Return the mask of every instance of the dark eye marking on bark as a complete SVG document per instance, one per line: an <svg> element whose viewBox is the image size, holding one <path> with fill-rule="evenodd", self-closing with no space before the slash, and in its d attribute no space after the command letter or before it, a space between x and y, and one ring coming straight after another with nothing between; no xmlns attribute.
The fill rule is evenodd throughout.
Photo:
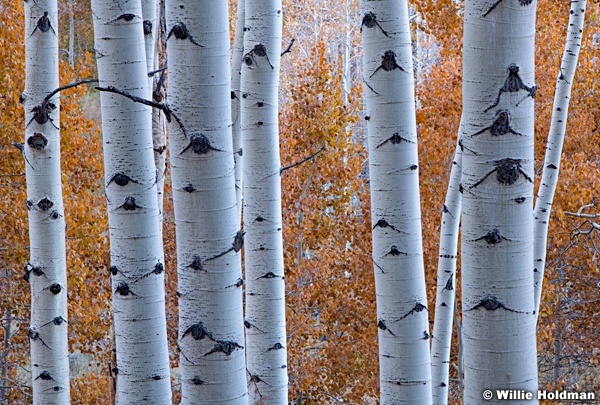
<svg viewBox="0 0 600 405"><path fill-rule="evenodd" d="M162 274L164 271L164 264L159 261L155 266L153 270L146 274L134 280L134 282L136 282L145 278L153 274L158 275Z"/></svg>
<svg viewBox="0 0 600 405"><path fill-rule="evenodd" d="M122 20L126 22L130 22L134 20L137 16L135 14L129 13L126 13L122 14L116 18L107 22L106 21L106 25L114 23Z"/></svg>
<svg viewBox="0 0 600 405"><path fill-rule="evenodd" d="M109 181L106 186L107 187L113 182L120 186L125 186L130 182L137 183L135 184L140 184L139 182L134 180L130 177L122 172L119 172L112 176L112 177Z"/></svg>
<svg viewBox="0 0 600 405"><path fill-rule="evenodd" d="M29 37L31 37L38 29L42 32L45 33L51 30L56 36L56 32L52 26L51 22L48 16L48 12L44 12L44 13L38 20L36 24L36 26L32 32Z"/></svg>
<svg viewBox="0 0 600 405"><path fill-rule="evenodd" d="M31 341L37 341L39 340L41 344L51 349L42 339L41 340L40 333L34 327L30 327L28 330L28 336Z"/></svg>
<svg viewBox="0 0 600 405"><path fill-rule="evenodd" d="M429 340L430 336L428 332L426 331L423 332L423 336L422 340Z"/></svg>
<svg viewBox="0 0 600 405"><path fill-rule="evenodd" d="M480 180L468 188L473 189L482 183L485 179L495 172L496 172L496 178L499 183L503 185L512 185L518 180L521 174L527 180L533 184L533 181L523 170L521 166L521 159L514 159L508 158L500 160L494 162L495 168L487 174Z"/></svg>
<svg viewBox="0 0 600 405"><path fill-rule="evenodd" d="M172 35L178 39L184 40L188 39L190 42L199 47L205 47L197 42L194 38L190 33L186 26L183 22L177 22L170 30L167 36L167 42Z"/></svg>
<svg viewBox="0 0 600 405"><path fill-rule="evenodd" d="M29 282L30 277L30 273L36 276L45 276L44 272L40 267L32 265L30 262L27 262L24 268L25 272L23 276L23 279L28 282Z"/></svg>
<svg viewBox="0 0 600 405"><path fill-rule="evenodd" d="M136 296L136 294L132 292L128 284L124 282L120 282L117 286L115 290L115 294L120 294L118 295L125 296L132 295Z"/></svg>
<svg viewBox="0 0 600 405"><path fill-rule="evenodd" d="M489 244L498 244L502 242L503 240L507 241L511 241L513 240L507 238L502 235L501 234L499 230L494 228L486 233L487 234L479 238L472 240L473 242L483 240Z"/></svg>
<svg viewBox="0 0 600 405"><path fill-rule="evenodd" d="M135 211L133 210L138 209L143 208L137 204L135 198L133 197L126 197L126 198L123 204L116 208L118 209L122 208L126 211Z"/></svg>
<svg viewBox="0 0 600 405"><path fill-rule="evenodd" d="M180 155L187 151L190 147L192 151L197 154L206 154L211 151L222 151L222 150L214 148L206 136L200 133L201 134L193 134L190 139L188 146L180 153Z"/></svg>
<svg viewBox="0 0 600 405"><path fill-rule="evenodd" d="M231 248L228 249L221 253L206 260L207 261L213 260L223 256L228 253L232 251L236 253L240 252L243 246L244 238L243 240L244 236L245 233L240 230L236 234Z"/></svg>
<svg viewBox="0 0 600 405"><path fill-rule="evenodd" d="M483 13L483 17L485 17L499 5L503 0L497 0L488 10L484 15ZM519 0L519 2L521 6L525 6L529 5L533 3L533 0Z"/></svg>
<svg viewBox="0 0 600 405"><path fill-rule="evenodd" d="M153 24L151 20L144 20L143 23L143 29L144 35L151 35L152 33Z"/></svg>
<svg viewBox="0 0 600 405"><path fill-rule="evenodd" d="M400 230L389 224L385 218L380 218L375 225L373 225L372 229L374 229L378 227L381 228L388 228L392 230L402 234L406 234L406 232Z"/></svg>
<svg viewBox="0 0 600 405"><path fill-rule="evenodd" d="M396 55L394 51L388 49L382 56L382 60L381 65L368 77L371 78L381 69L385 71L392 71L398 69L403 72L407 71L399 65L396 60Z"/></svg>
<svg viewBox="0 0 600 405"><path fill-rule="evenodd" d="M243 349L244 347L235 342L231 341L218 341L209 352L205 353L204 356L207 356L211 354L221 352L228 356L232 354L236 349Z"/></svg>
<svg viewBox="0 0 600 405"><path fill-rule="evenodd" d="M513 130L510 126L510 115L508 111L504 109L497 111L495 118L492 124L485 128L470 136L476 136L482 134L488 130L492 136L501 136L509 133L514 135L525 136L520 133Z"/></svg>
<svg viewBox="0 0 600 405"><path fill-rule="evenodd" d="M387 31L383 29L377 20L375 14L371 12L367 12L364 16L362 20L360 31L362 32L363 27L371 28L378 27L381 31L386 37L390 38Z"/></svg>
<svg viewBox="0 0 600 405"><path fill-rule="evenodd" d="M200 385L204 384L204 381L198 376L194 376L190 381L195 385Z"/></svg>
<svg viewBox="0 0 600 405"><path fill-rule="evenodd" d="M195 340L201 340L207 338L213 341L216 340L212 336L212 334L207 331L204 326L203 322L199 322L192 325L187 328L182 335L182 339L189 335Z"/></svg>
<svg viewBox="0 0 600 405"><path fill-rule="evenodd" d="M203 267L203 262L200 256L194 256L192 261L187 267L194 269L192 270L201 271L205 271Z"/></svg>
<svg viewBox="0 0 600 405"><path fill-rule="evenodd" d="M59 294L62 290L62 286L61 285L57 283L54 283L49 286L44 288L44 290L48 290L49 291L53 294L55 295Z"/></svg>
<svg viewBox="0 0 600 405"><path fill-rule="evenodd" d="M401 256L399 255L407 256L408 254L409 253L402 252L396 247L398 246L393 245L392 247L391 245L390 251L384 255L384 257L389 255L394 256Z"/></svg>
<svg viewBox="0 0 600 405"><path fill-rule="evenodd" d="M519 203L518 204L522 203L527 199L524 197L517 197L519 198L515 198L515 202Z"/></svg>
<svg viewBox="0 0 600 405"><path fill-rule="evenodd" d="M444 288L444 290L452 291L454 289L453 284L453 278L451 275L448 279Z"/></svg>
<svg viewBox="0 0 600 405"><path fill-rule="evenodd" d="M262 333L266 333L265 332L257 327L255 326L257 325L253 324L247 320L245 318L244 322L244 326L248 329L254 328L255 329Z"/></svg>
<svg viewBox="0 0 600 405"><path fill-rule="evenodd" d="M395 385L400 386L408 386L421 385L425 385L429 382L428 381L414 380L402 380L398 381L390 380L385 380L384 382Z"/></svg>
<svg viewBox="0 0 600 405"><path fill-rule="evenodd" d="M243 279L239 278L238 279L235 284L232 284L227 286L226 288L231 287L241 287L244 283Z"/></svg>
<svg viewBox="0 0 600 405"><path fill-rule="evenodd" d="M273 70L274 67L269 60L267 50L265 45L261 43L258 43L248 52L243 56L243 60L245 64L249 67L256 65L256 61L255 57L267 58L266 59L269 65Z"/></svg>
<svg viewBox="0 0 600 405"><path fill-rule="evenodd" d="M195 188L190 182L189 184L182 188L182 190L187 192L190 193L191 193L197 190Z"/></svg>
<svg viewBox="0 0 600 405"><path fill-rule="evenodd" d="M35 380L42 379L40 380L49 381L55 381L49 372L45 370L34 379Z"/></svg>
<svg viewBox="0 0 600 405"><path fill-rule="evenodd" d="M384 320L383 319L379 319L377 325L377 327L383 331L387 331L386 330L393 336L396 337L396 336L387 326Z"/></svg>
<svg viewBox="0 0 600 405"><path fill-rule="evenodd" d="M414 144L415 142L403 137L397 132L378 145L377 144L376 149L380 148L380 147L389 142L394 145L399 144L403 142L412 143Z"/></svg>
<svg viewBox="0 0 600 405"><path fill-rule="evenodd" d="M281 343L277 342L271 347L267 349L267 353L269 351L275 350L279 350L284 349L284 347Z"/></svg>
<svg viewBox="0 0 600 405"><path fill-rule="evenodd" d="M277 275L272 272L268 272L263 275L255 279L257 280L262 278L267 279L271 279L278 278L285 279L285 276L281 276Z"/></svg>
<svg viewBox="0 0 600 405"><path fill-rule="evenodd" d="M47 325L52 324L56 326L60 326L63 322L66 323L67 323L66 319L61 316L57 316L50 321L42 325L42 327L46 326Z"/></svg>
<svg viewBox="0 0 600 405"><path fill-rule="evenodd" d="M425 310L427 310L427 307L422 304L418 302L417 302L413 308L408 312L397 320L399 321L404 319L407 317L416 313L419 313Z"/></svg>
<svg viewBox="0 0 600 405"><path fill-rule="evenodd" d="M517 313L525 314L529 314L531 312L521 311L515 310L508 307L497 299L496 297L492 296L488 296L481 299L479 303L470 309L468 310L470 311L482 308L489 311L494 311L501 308L507 311Z"/></svg>
<svg viewBox="0 0 600 405"><path fill-rule="evenodd" d="M46 198L43 198L43 199L39 201L37 205L40 210L42 211L46 211L50 209L54 205L53 202Z"/></svg>
<svg viewBox="0 0 600 405"><path fill-rule="evenodd" d="M515 64L511 64L508 68L508 76L502 86L499 90L495 103L484 110L484 112L487 112L499 104L502 93L507 92L513 93L522 90L526 90L528 93L523 100L519 101L516 105L517 106L524 100L528 97L535 99L537 89L535 85L531 87L525 85L520 77L519 72L520 67Z"/></svg>
<svg viewBox="0 0 600 405"><path fill-rule="evenodd" d="M33 120L40 125L45 125L48 121L52 124L55 129L59 129L59 127L55 125L53 120L50 115L56 108L55 104L49 101L41 103L43 104L35 106L29 111L34 113L32 119L28 122L27 127Z"/></svg>
<svg viewBox="0 0 600 405"><path fill-rule="evenodd" d="M39 133L35 133L27 139L27 143L32 149L41 150L45 149L48 144L48 140L43 134Z"/></svg>

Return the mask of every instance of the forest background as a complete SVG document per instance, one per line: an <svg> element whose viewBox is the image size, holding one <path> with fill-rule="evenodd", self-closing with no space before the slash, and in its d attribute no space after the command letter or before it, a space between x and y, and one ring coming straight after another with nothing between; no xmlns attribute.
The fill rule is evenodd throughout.
<svg viewBox="0 0 600 405"><path fill-rule="evenodd" d="M288 359L291 399L305 403L376 403L378 394L377 334L371 249L366 137L361 97L362 83L359 10L355 0L306 0L284 2L284 47L295 38L291 51L282 58L280 129L282 166L289 165L326 146L319 155L282 175L287 307ZM600 392L600 331L599 209L594 205L600 185L600 124L598 59L600 47L599 4L589 3L579 63L574 84L560 177L551 217L546 275L538 328L540 387ZM69 321L73 404L108 404L109 368L112 347L108 235L102 172L99 95L96 91L82 87L61 94L61 139L69 281ZM11 144L21 141L25 116L19 100L24 81L24 50L23 7L20 1L3 0L0 8L0 172L2 231L0 235L0 304L2 328L0 399L13 403L28 403L30 380L28 358L29 287L23 279L23 266L29 258L23 154ZM421 0L412 4L412 16L425 264L430 304L434 302L440 218L461 114L462 3L447 0ZM550 119L555 81L568 20L569 1L539 0L538 5L536 71L536 178L538 182ZM61 85L94 76L92 17L88 0L60 0ZM172 367L177 368L177 307L175 265L175 239L171 196L167 180L164 222L167 311ZM451 367L453 403L460 401L456 367ZM236 6L231 4L232 34ZM71 18L75 36L68 35ZM591 217L570 215L579 212Z"/></svg>

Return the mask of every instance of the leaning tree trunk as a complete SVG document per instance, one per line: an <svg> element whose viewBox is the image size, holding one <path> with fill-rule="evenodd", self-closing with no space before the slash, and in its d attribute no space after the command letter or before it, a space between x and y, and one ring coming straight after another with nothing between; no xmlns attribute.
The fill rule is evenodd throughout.
<svg viewBox="0 0 600 405"><path fill-rule="evenodd" d="M367 110L366 114L368 133L373 249L379 335L380 382L381 404L432 403L427 301L422 248L416 122L412 57L407 2L398 0L383 1L361 1L363 56L365 77Z"/></svg>
<svg viewBox="0 0 600 405"><path fill-rule="evenodd" d="M464 147L462 180L463 193L462 234L462 298L465 404L481 404L484 390L492 390L491 402L498 401L496 389L518 389L533 392L537 391L537 369L533 280L533 219L532 215L534 164L534 43L536 8L535 2L503 0L499 2L467 0L465 11L463 74L463 116L464 130L461 135ZM514 403L532 403L524 400Z"/></svg>
<svg viewBox="0 0 600 405"><path fill-rule="evenodd" d="M243 220L246 234L245 256L246 300L246 315L245 319L250 398L252 403L271 404L287 404L288 390L285 314L285 294L282 234L281 187L278 122L278 91L282 29L282 8L280 0L245 0L245 28L241 91L241 129L242 135L244 194Z"/></svg>
<svg viewBox="0 0 600 405"><path fill-rule="evenodd" d="M458 143L452 164L448 187L442 211L442 220L440 230L440 234L435 305L436 305L431 351L432 385L433 405L446 405L448 401L449 379L449 367L450 363L452 330L456 295L456 269L459 229L462 204L462 197L459 191L462 171L462 151Z"/></svg>
<svg viewBox="0 0 600 405"><path fill-rule="evenodd" d="M34 2L25 2L26 85L23 95L26 123L24 145L17 144L24 153L27 185L27 207L29 215L30 260L25 267L25 278L31 284L31 324L29 330L32 375L33 403L44 405L70 403L67 325L67 286L64 211L61 182L59 114L60 108L58 94L46 99L59 85L57 6L56 0L38 0Z"/></svg>
<svg viewBox="0 0 600 405"><path fill-rule="evenodd" d="M231 102L228 9L226 1L203 2L166 0L169 58L169 104L183 125L173 121L170 126L170 149L177 246L179 311L179 339L182 400L184 404L206 404L210 403L245 404L248 400L245 364L241 259L242 238L236 201L234 167L231 127Z"/></svg>
<svg viewBox="0 0 600 405"><path fill-rule="evenodd" d="M566 128L570 100L571 88L575 74L583 34L586 0L573 0L571 3L566 44L557 78L551 123L540 185L535 203L534 214L534 274L535 308L538 317L539 313L546 259L548 228L554 195L558 181L559 170L563 144Z"/></svg>
<svg viewBox="0 0 600 405"><path fill-rule="evenodd" d="M101 101L105 172L105 190L108 208L114 317L117 366L116 404L171 404L169 359L166 329L163 250L157 201L156 174L153 153L151 118L151 109L119 94L101 92ZM150 98L147 75L141 2L121 2L114 0L92 0L99 80L101 87L113 86L132 95L145 99Z"/></svg>

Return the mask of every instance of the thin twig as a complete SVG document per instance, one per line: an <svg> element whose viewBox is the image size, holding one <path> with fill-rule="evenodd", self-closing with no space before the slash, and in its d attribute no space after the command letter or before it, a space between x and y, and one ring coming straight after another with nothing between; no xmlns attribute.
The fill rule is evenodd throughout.
<svg viewBox="0 0 600 405"><path fill-rule="evenodd" d="M323 145L321 148L309 156L301 160L300 161L280 169L280 174L284 172L284 171L298 166L305 162L314 158L324 150L325 146Z"/></svg>
<svg viewBox="0 0 600 405"><path fill-rule="evenodd" d="M64 90L81 85L82 84L89 83L98 82L98 79L94 78L89 78L91 79L83 79L83 80L67 84L58 88L54 90L45 97L42 103L44 105L49 102L50 99L57 93Z"/></svg>
<svg viewBox="0 0 600 405"><path fill-rule="evenodd" d="M291 49L296 39L292 38L288 46L280 55L281 57L285 55L286 53L290 53L291 51Z"/></svg>

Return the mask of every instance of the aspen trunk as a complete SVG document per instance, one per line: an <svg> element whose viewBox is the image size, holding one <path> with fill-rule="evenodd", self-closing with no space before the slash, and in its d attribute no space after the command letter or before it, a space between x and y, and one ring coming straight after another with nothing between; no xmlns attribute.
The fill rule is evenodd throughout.
<svg viewBox="0 0 600 405"><path fill-rule="evenodd" d="M242 237L236 201L234 166L231 127L231 89L228 14L227 1L202 2L166 0L169 59L169 104L184 125L185 130L174 120L170 125L170 150L178 258L179 332L180 363L183 404L246 404L248 400L245 363L241 258Z"/></svg>
<svg viewBox="0 0 600 405"><path fill-rule="evenodd" d="M378 319L381 404L423 404L432 402L428 314L423 261L418 169L418 158L412 58L407 2L398 0L382 1L361 1L363 55L367 111L372 223L373 251Z"/></svg>
<svg viewBox="0 0 600 405"><path fill-rule="evenodd" d="M118 94L101 92L101 101L105 175L105 191L107 198L110 240L113 301L117 366L116 404L171 404L170 372L166 328L163 250L157 200L156 173L153 155L151 116L150 108ZM141 3L106 0L92 0L99 80L101 87L113 86L143 99L151 98L148 84Z"/></svg>
<svg viewBox="0 0 600 405"><path fill-rule="evenodd" d="M246 236L245 252L246 290L246 335L250 398L252 404L287 404L288 386L286 348L284 264L283 259L281 199L281 186L278 121L278 92L282 29L282 8L280 0L246 0L244 50L242 69L241 130L242 134L244 194L243 213Z"/></svg>
<svg viewBox="0 0 600 405"><path fill-rule="evenodd" d="M551 122L543 167L542 178L535 203L534 214L534 283L536 316L539 316L539 312L542 293L542 289L546 260L546 252L548 233L548 228L554 195L558 179L562 150L568 116L571 88L575 74L583 33L586 4L586 0L573 0L571 3L566 44L561 63L560 69L558 73Z"/></svg>
<svg viewBox="0 0 600 405"><path fill-rule="evenodd" d="M21 148L25 157L27 189L27 207L29 214L30 259L25 268L26 276L31 286L31 322L29 330L32 375L33 403L42 405L67 404L70 400L67 326L68 322L67 307L67 287L64 210L61 185L59 116L60 106L58 93L46 101L45 97L59 87L58 30L57 2L53 0L41 0L25 3L26 84L23 96L26 122L25 143Z"/></svg>
<svg viewBox="0 0 600 405"><path fill-rule="evenodd" d="M459 144L457 145L452 165L448 187L442 212L437 277L436 304L434 326L432 337L431 359L433 394L433 405L444 405L448 404L449 372L452 331L456 294L456 265L460 219L462 204L462 197L459 191L462 171L462 155Z"/></svg>
<svg viewBox="0 0 600 405"><path fill-rule="evenodd" d="M463 72L463 132L461 136L464 145L462 178L463 192L462 233L462 300L464 359L464 404L481 404L483 390L491 390L493 395L489 402L500 402L495 394L495 389L516 389L534 392L538 389L533 284L533 216L534 101L535 93L534 66L535 2L527 4L504 0L498 3L479 0L467 0L465 13ZM533 401L515 400L514 403L537 403Z"/></svg>

